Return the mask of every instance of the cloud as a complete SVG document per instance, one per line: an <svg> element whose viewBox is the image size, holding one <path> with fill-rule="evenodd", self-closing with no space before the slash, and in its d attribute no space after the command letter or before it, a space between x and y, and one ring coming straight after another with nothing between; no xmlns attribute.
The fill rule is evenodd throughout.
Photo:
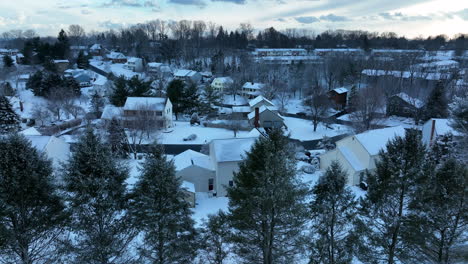
<svg viewBox="0 0 468 264"><path fill-rule="evenodd" d="M212 0L210 1L217 2L228 2L238 4L245 4L246 2L246 0Z"/></svg>
<svg viewBox="0 0 468 264"><path fill-rule="evenodd" d="M468 8L457 12L455 12L455 16L456 15L463 19L463 20L467 20L468 22Z"/></svg>
<svg viewBox="0 0 468 264"><path fill-rule="evenodd" d="M317 18L313 16L305 16L303 17L296 17L294 18L297 22L305 24L309 24L312 23L321 21Z"/></svg>
<svg viewBox="0 0 468 264"><path fill-rule="evenodd" d="M109 29L119 29L127 25L125 23L115 22L110 20L106 20L106 21L99 22L98 25L101 27Z"/></svg>
<svg viewBox="0 0 468 264"><path fill-rule="evenodd" d="M387 12L384 12L379 14L379 17L385 19L385 20L400 21L428 21L434 19L430 16L420 15L407 15L400 12L391 13Z"/></svg>
<svg viewBox="0 0 468 264"><path fill-rule="evenodd" d="M92 11L88 9L85 9L81 10L81 13L85 15L88 15L92 13Z"/></svg>
<svg viewBox="0 0 468 264"><path fill-rule="evenodd" d="M347 21L351 20L343 16L340 16L332 14L327 14L329 15L323 15L319 17L320 19L321 20L333 22L341 22Z"/></svg>
<svg viewBox="0 0 468 264"><path fill-rule="evenodd" d="M278 18L276 19L275 20L275 21L282 22L287 22L287 20L283 18Z"/></svg>
<svg viewBox="0 0 468 264"><path fill-rule="evenodd" d="M184 5L191 5L201 7L205 7L206 5L206 3L204 1L200 0L169 0L169 3Z"/></svg>
<svg viewBox="0 0 468 264"><path fill-rule="evenodd" d="M153 2L151 1L146 1L144 4L142 1L138 0L111 0L110 2L104 3L103 3L101 7L144 7L147 2Z"/></svg>

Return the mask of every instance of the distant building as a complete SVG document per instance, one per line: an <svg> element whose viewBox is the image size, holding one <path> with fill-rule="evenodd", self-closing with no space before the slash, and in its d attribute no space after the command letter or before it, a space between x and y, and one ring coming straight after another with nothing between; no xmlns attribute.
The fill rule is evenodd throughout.
<svg viewBox="0 0 468 264"><path fill-rule="evenodd" d="M0 50L0 55L4 56L5 55L12 56L16 56L19 52L19 50L17 49L7 49L3 48L1 49Z"/></svg>
<svg viewBox="0 0 468 264"><path fill-rule="evenodd" d="M397 94L393 95L388 98L386 110L388 116L393 115L404 117L408 117L413 118L417 117L420 113L421 109L423 108L424 104L421 100L412 97L405 93L402 92Z"/></svg>
<svg viewBox="0 0 468 264"><path fill-rule="evenodd" d="M173 126L172 113L172 104L168 98L150 97L128 97L125 104L123 108L123 125L126 127L130 127L134 125L134 122L138 122L138 118L142 116L146 117L154 118L156 123L156 127L163 129L169 128Z"/></svg>
<svg viewBox="0 0 468 264"><path fill-rule="evenodd" d="M126 64L125 62L124 68L135 72L142 72L143 70L143 61L141 58L131 57L129 59L128 57Z"/></svg>
<svg viewBox="0 0 468 264"><path fill-rule="evenodd" d="M242 87L241 91L241 95L246 98L248 99L252 99L260 95L261 95L262 90L265 86L265 84L259 83L250 82L246 82Z"/></svg>
<svg viewBox="0 0 468 264"><path fill-rule="evenodd" d="M93 79L86 73L81 73L74 76L73 77L78 84L79 84L80 88L87 87L93 86L92 85L92 83Z"/></svg>
<svg viewBox="0 0 468 264"><path fill-rule="evenodd" d="M455 136L459 136L459 133L453 129L450 125L450 121L447 119L432 118L430 119L424 123L422 130L422 142L428 147L430 147L433 143L435 139L439 136L450 133Z"/></svg>
<svg viewBox="0 0 468 264"><path fill-rule="evenodd" d="M307 50L300 48L290 49L286 48L282 49L269 49L261 48L256 50L252 53L255 62L259 62L271 64L291 64L303 62L305 63L316 62L320 61L320 57L313 55L308 54Z"/></svg>
<svg viewBox="0 0 468 264"><path fill-rule="evenodd" d="M90 47L89 51L92 56L103 56L104 54L104 49L101 44L95 44Z"/></svg>
<svg viewBox="0 0 468 264"><path fill-rule="evenodd" d="M320 169L324 171L330 166L333 161L338 161L339 163L347 174L347 184L352 185L358 185L361 181L361 174L367 170L372 171L376 168L376 162L379 158L379 152L382 148L385 151L386 143L397 136L405 136L405 129L400 126L396 127L392 127L367 131L363 133L346 137L336 142L336 148L321 155L320 158Z"/></svg>
<svg viewBox="0 0 468 264"><path fill-rule="evenodd" d="M267 129L276 128L280 128L284 126L284 119L277 111L276 107L266 106L262 106L254 109L250 114L249 112L248 116L249 124L256 128L263 128Z"/></svg>
<svg viewBox="0 0 468 264"><path fill-rule="evenodd" d="M119 52L112 52L107 55L106 56L107 60L113 61L111 62L113 63L126 63L127 61L127 59L125 55Z"/></svg>
<svg viewBox="0 0 468 264"><path fill-rule="evenodd" d="M70 145L63 140L63 139L52 136L31 135L27 135L26 138L31 142L33 147L37 149L37 150L46 154L47 158L51 159L53 164L53 168L59 168L61 163L67 161L69 157L70 153Z"/></svg>
<svg viewBox="0 0 468 264"><path fill-rule="evenodd" d="M180 80L182 80L188 82L192 82L196 84L197 84L201 81L202 77L200 73L192 70L181 69L174 71L174 78Z"/></svg>
<svg viewBox="0 0 468 264"><path fill-rule="evenodd" d="M214 90L220 93L222 93L226 90L231 86L232 86L234 82L232 78L230 77L217 77L212 81L211 86Z"/></svg>
<svg viewBox="0 0 468 264"><path fill-rule="evenodd" d="M56 67L58 72L63 72L67 69L69 65L69 61L67 60L53 60L53 65L54 63Z"/></svg>

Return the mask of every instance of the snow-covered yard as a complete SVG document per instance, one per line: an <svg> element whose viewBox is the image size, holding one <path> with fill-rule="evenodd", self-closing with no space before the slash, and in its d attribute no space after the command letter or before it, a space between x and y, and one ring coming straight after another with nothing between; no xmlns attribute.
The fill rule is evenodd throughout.
<svg viewBox="0 0 468 264"><path fill-rule="evenodd" d="M239 95L236 95L234 100L234 96L232 95L223 95L222 99L222 103L228 105L238 106L241 105L247 105L248 103L248 101L243 97Z"/></svg>
<svg viewBox="0 0 468 264"><path fill-rule="evenodd" d="M296 139L302 141L314 140L323 138L324 136L331 137L347 133L351 133L352 129L348 126L336 124L331 124L330 127L332 128L327 128L324 124L320 123L314 133L313 128L313 124L311 120L307 120L303 119L288 117L284 117L284 121L291 135L291 138Z"/></svg>

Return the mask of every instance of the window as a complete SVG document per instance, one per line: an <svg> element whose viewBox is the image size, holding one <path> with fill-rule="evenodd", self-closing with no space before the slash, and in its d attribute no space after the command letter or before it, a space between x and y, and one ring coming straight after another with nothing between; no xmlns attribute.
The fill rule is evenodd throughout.
<svg viewBox="0 0 468 264"><path fill-rule="evenodd" d="M229 186L232 187L234 186L234 183L231 179L229 182Z"/></svg>
<svg viewBox="0 0 468 264"><path fill-rule="evenodd" d="M208 189L209 191L213 191L214 189L214 179L212 178L211 177L208 181Z"/></svg>

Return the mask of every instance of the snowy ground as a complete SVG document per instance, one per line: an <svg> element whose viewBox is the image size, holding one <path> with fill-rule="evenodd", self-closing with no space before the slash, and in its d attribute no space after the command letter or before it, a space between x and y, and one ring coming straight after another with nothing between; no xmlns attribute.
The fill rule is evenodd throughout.
<svg viewBox="0 0 468 264"><path fill-rule="evenodd" d="M303 100L298 98L293 98L295 99L289 99L285 105L285 112L291 114L296 114L301 112L303 113L307 113L308 111L308 109L302 104ZM281 107L281 102L275 99L273 101L275 105L279 108Z"/></svg>
<svg viewBox="0 0 468 264"><path fill-rule="evenodd" d="M414 128L421 129L421 125L415 125L414 120L415 119L402 117L394 116L390 116L383 118L377 119L373 121L373 124L390 127L399 126L401 126L405 128ZM351 121L350 114L346 114L337 118L338 119L344 121Z"/></svg>
<svg viewBox="0 0 468 264"><path fill-rule="evenodd" d="M234 100L234 96L232 95L223 95L222 102L223 104L236 106L243 105L247 105L248 103L248 101L243 97L239 95L236 95Z"/></svg>
<svg viewBox="0 0 468 264"><path fill-rule="evenodd" d="M100 69L106 72L112 72L113 74L114 75L118 77L123 75L125 78L129 79L135 76L141 76L141 74L132 71L124 68L124 64L118 63L115 64L101 61L90 61L91 65Z"/></svg>
<svg viewBox="0 0 468 264"><path fill-rule="evenodd" d="M348 126L336 124L331 124L329 128L325 127L321 122L314 133L313 128L313 124L311 120L307 120L303 119L288 117L284 117L284 121L288 129L291 134L291 138L303 141L314 140L323 138L323 136L331 137L347 133L351 133L352 129Z"/></svg>
<svg viewBox="0 0 468 264"><path fill-rule="evenodd" d="M162 144L205 144L209 142L214 139L221 139L234 138L234 134L233 131L221 128L212 128L201 126L191 126L189 122L174 121L174 127L169 129L167 131L153 134L149 139L145 138L142 143L153 143L155 139ZM191 141L184 141L182 140L192 134L198 135L196 139ZM237 137L248 137L248 131L240 131L237 133Z"/></svg>

